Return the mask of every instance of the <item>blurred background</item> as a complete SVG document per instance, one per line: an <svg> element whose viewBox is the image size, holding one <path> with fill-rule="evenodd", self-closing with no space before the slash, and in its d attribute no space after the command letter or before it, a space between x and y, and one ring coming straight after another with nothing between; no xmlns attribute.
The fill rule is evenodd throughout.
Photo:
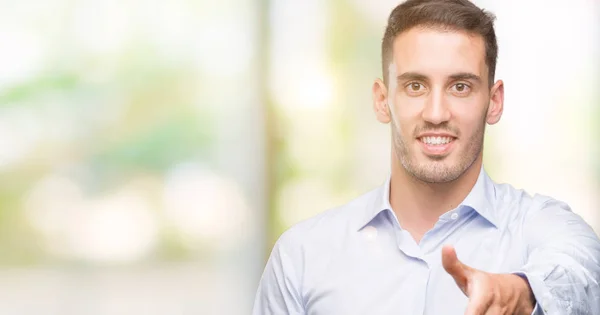
<svg viewBox="0 0 600 315"><path fill-rule="evenodd" d="M380 42L388 13L400 1L382 0L177 0L165 1L145 0L0 0L0 303L1 314L217 314L250 314L256 287L272 245L283 231L301 220L349 200L381 184L389 172L389 126L377 123L371 110L370 91L373 80L380 75ZM599 232L600 223L600 1L480 0L475 2L496 14L500 50L497 77L506 81L505 115L499 125L488 128L485 150L485 167L495 180L566 201Z"/></svg>

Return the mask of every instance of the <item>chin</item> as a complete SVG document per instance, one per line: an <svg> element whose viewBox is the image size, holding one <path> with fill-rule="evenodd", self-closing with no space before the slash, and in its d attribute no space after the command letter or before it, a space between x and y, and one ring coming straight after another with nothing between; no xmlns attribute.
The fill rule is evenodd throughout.
<svg viewBox="0 0 600 315"><path fill-rule="evenodd" d="M403 164L406 171L419 180L428 183L445 183L453 181L460 177L466 170L461 164L455 161L451 161L450 158L445 156L437 159L432 159L428 157L425 160L421 158L412 160L409 164Z"/></svg>
<svg viewBox="0 0 600 315"><path fill-rule="evenodd" d="M415 158L417 162L421 162L418 164L423 164L427 163L436 162L434 163L442 162L445 164L452 164L451 160L453 156L453 152L449 152L442 154L429 154L425 152L420 152L420 156L416 157Z"/></svg>

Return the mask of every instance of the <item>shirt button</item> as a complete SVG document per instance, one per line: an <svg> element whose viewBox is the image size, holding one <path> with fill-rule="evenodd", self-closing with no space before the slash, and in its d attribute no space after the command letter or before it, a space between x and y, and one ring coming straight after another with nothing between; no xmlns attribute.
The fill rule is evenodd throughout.
<svg viewBox="0 0 600 315"><path fill-rule="evenodd" d="M451 215L451 219L454 220L456 220L457 219L459 215L456 213L452 213Z"/></svg>

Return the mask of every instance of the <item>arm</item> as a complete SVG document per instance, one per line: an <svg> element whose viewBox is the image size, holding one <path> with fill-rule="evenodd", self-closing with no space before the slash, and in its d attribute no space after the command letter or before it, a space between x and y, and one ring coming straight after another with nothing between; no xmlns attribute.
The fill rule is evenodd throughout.
<svg viewBox="0 0 600 315"><path fill-rule="evenodd" d="M523 276L527 279L536 299L537 304L533 314L538 315L570 314L577 315L600 314L600 242L591 227L584 222L582 218L572 212L566 204L555 200L548 200L536 209L532 209L525 218L523 224L523 238L527 245L527 262L517 274Z"/></svg>
<svg viewBox="0 0 600 315"><path fill-rule="evenodd" d="M260 281L254 304L252 315L282 315L286 314L295 315L305 315L300 292L300 282L297 272L294 267L294 262L285 251L282 236L275 245L272 251Z"/></svg>

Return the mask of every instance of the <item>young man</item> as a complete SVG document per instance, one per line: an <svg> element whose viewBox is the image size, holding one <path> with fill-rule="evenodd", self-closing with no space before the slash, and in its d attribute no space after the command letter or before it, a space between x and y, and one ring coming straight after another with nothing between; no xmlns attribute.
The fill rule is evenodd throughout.
<svg viewBox="0 0 600 315"><path fill-rule="evenodd" d="M314 315L385 314L479 315L504 314L600 314L600 242L591 228L564 203L541 195L531 196L508 185L495 184L486 174L482 165L482 149L485 125L498 123L503 111L504 89L502 80L494 82L497 48L492 16L466 0L410 0L395 8L390 15L382 46L383 80L377 80L373 87L374 110L379 121L391 125L393 149L391 175L385 184L347 204L295 225L281 236L272 251L258 289L253 315L301 314Z"/></svg>

